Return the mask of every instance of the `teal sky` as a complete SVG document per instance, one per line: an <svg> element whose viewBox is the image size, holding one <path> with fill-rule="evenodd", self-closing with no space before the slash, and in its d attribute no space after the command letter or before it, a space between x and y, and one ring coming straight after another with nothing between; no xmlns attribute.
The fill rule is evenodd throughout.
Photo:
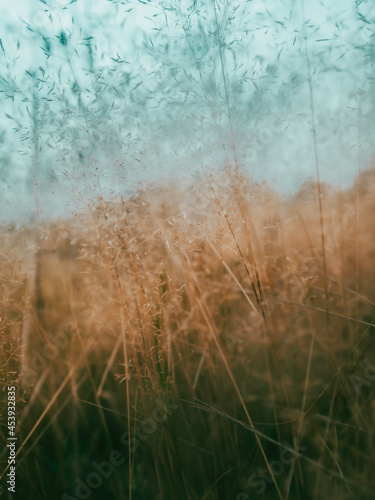
<svg viewBox="0 0 375 500"><path fill-rule="evenodd" d="M340 2L306 1L304 14L301 1L260 1L216 2L219 27L215 28L212 2L197 2L202 12L194 11L194 2L119 2L104 0L68 2L64 0L29 1L15 0L1 6L0 34L5 52L0 51L1 101L0 132L1 188L4 217L26 217L32 204L32 185L37 183L45 213L57 213L74 198L74 189L86 189L89 196L97 187L88 179L98 178L105 193L132 189L138 181L151 181L161 176L189 176L203 167L216 168L234 160L230 122L237 156L242 168L257 181L266 180L282 192L291 193L316 173L312 134L313 125L304 35L307 39L321 180L345 187L351 183L358 169L370 167L374 157L372 116L375 102L373 90L375 7L371 2ZM34 176L35 160L32 109L33 88L38 100L38 180ZM218 40L222 40L223 70L221 63ZM60 42L62 32L67 40L66 46ZM45 43L50 43L51 52L46 54Z"/></svg>

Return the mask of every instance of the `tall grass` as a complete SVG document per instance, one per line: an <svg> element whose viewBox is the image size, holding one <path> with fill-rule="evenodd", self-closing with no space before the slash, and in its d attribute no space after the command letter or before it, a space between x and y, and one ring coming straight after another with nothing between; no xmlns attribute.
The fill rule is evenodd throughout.
<svg viewBox="0 0 375 500"><path fill-rule="evenodd" d="M373 460L373 317L374 311L372 258L375 246L372 216L374 205L373 175L364 174L359 178L361 224L356 226L357 187L341 193L322 186L325 199L326 254L330 330L326 331L326 303L319 220L313 183L289 199L282 199L265 184L255 185L242 178L244 211L252 222L252 239L263 296L261 305L247 273L248 252L241 208L237 205L236 179L229 170L208 176L212 191L204 175L187 188L177 184L158 185L128 198L108 200L84 200L86 210L72 220L60 220L40 227L38 279L32 299L28 348L20 358L28 282L32 278L33 232L25 228L4 228L2 252L2 352L4 377L18 384L19 452L17 459L18 494L41 498L61 498L66 493L76 498L76 477L86 481L94 462L108 461L111 451L120 449L126 460L92 495L96 498L238 498L311 498L371 498L374 486L371 471ZM132 443L119 441L125 431L132 435L145 418L152 418L156 398L178 406L134 452ZM274 462L280 460L281 445L296 452L295 461L280 473ZM255 479L262 468L269 471L264 492L258 494ZM356 233L361 267L365 272L356 276ZM64 333L66 341L62 347L46 349L46 345L55 344Z"/></svg>
<svg viewBox="0 0 375 500"><path fill-rule="evenodd" d="M252 8L253 2L204 1L200 2L160 1L149 6L150 24L130 61L123 45L113 51L116 25L125 26L131 11L151 2L110 2L100 22L88 11L82 25L73 17L74 3L42 1L42 17L23 22L31 45L40 49L37 64L21 61L23 39L12 47L0 41L2 54L1 93L12 139L2 158L4 183L12 187L4 199L13 204L1 225L0 278L1 385L17 386L17 498L196 499L369 499L373 497L374 430L374 265L375 239L373 223L375 180L371 145L373 97L373 16L357 1L354 40L343 16L316 27L309 18L310 4L292 3L288 18L264 5ZM357 179L351 187L329 185L323 179L349 156L356 150ZM265 170L280 169L279 181L291 184L288 197L266 182L256 182ZM334 76L327 76L340 74L342 107L336 106L334 120L327 105L338 100ZM0 478L5 479L8 469L5 445ZM7 444L6 421L2 420L1 440ZM299 166L298 180L292 178L291 163ZM24 221L17 219L16 206L23 205ZM62 200L71 207L70 214L62 213ZM168 173L164 182L158 172Z"/></svg>

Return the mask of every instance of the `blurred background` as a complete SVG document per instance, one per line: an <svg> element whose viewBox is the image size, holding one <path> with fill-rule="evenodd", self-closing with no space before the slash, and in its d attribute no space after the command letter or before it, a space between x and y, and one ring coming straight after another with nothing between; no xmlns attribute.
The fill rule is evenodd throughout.
<svg viewBox="0 0 375 500"><path fill-rule="evenodd" d="M301 1L197 1L16 0L0 5L0 22L0 174L1 220L8 222L47 219L78 210L80 197L111 196L130 192L161 177L199 177L205 167L213 169L235 164L255 182L266 181L282 193L291 194L316 175L319 166L322 181L344 188L349 186L358 172L371 166L374 155L374 55L375 5L370 1L323 2L319 0Z"/></svg>

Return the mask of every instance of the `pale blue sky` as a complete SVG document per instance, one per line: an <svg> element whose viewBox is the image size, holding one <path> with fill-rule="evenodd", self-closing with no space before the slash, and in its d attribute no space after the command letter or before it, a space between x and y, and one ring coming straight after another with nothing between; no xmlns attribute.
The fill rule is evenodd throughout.
<svg viewBox="0 0 375 500"><path fill-rule="evenodd" d="M122 114L120 98L106 90L114 106L108 112L106 127L99 128L91 137L76 139L72 147L92 151L102 176L102 186L109 191L116 183L113 164L125 163L127 185L139 179L152 180L161 175L189 175L203 165L222 166L231 155L228 120L221 104L222 91L220 67L204 63L202 84L196 81L197 70L193 68L180 17L167 8L170 2L113 2L106 0L79 0L73 3L63 0L46 0L47 4L36 0L16 0L0 5L0 35L7 56L0 53L0 76L16 78L17 85L26 89L27 71L39 71L39 65L51 79L42 85L47 89L53 78L61 78L60 87L62 93L74 74L81 87L89 86L91 77L87 65L87 51L80 40L91 35L96 54L95 71L103 70L103 79L115 88L122 78L112 58L125 59L122 72L130 75L135 87ZM226 66L231 110L238 156L242 166L256 181L265 179L279 190L290 193L316 173L312 146L311 115L303 37L302 1L254 0L233 2L229 6L238 6L237 17L225 34L228 43L233 39L226 53ZM359 153L363 169L373 162L373 123L374 97L370 48L375 22L375 6L369 1L360 4L360 14L368 17L370 23L362 23L351 0L340 2L314 0L305 2L306 28L313 86L319 157L322 180L347 186L357 173ZM21 139L22 132L15 133L11 129L15 122L5 117L5 113L25 124L28 119L24 102L17 96L14 102L0 94L1 104L0 130L7 130L0 148L0 158L7 156L0 179L4 213L28 213L31 154ZM39 181L45 205L50 204L58 211L71 197L55 150L47 145L48 128L43 137L46 146L41 167L47 174ZM40 36L30 32L20 18L24 20L35 30L54 40L62 31L72 33L72 40L66 48L55 48L49 60L40 48L43 44ZM181 1L181 11L188 27L191 1ZM208 30L202 40L215 55L214 38ZM51 164L56 172L56 180L45 180ZM181 99L187 94L190 98L184 108ZM191 38L198 48L201 44L199 38ZM214 119L212 104L220 115ZM90 96L81 95L92 106ZM168 52L162 49L168 38ZM61 138L68 141L68 130Z"/></svg>

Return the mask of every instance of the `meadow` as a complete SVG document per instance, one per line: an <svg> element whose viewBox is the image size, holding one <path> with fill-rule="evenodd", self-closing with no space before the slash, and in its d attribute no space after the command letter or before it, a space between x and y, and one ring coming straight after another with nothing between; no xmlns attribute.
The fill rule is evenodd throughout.
<svg viewBox="0 0 375 500"><path fill-rule="evenodd" d="M310 181L292 196L281 195L266 183L257 184L230 166L218 172L203 171L187 183L172 180L152 184L126 197L80 199L81 209L72 217L32 225L8 224L1 228L0 265L1 371L3 392L7 384L16 386L17 432L17 498L44 499L156 499L233 499L334 500L374 498L375 349L374 343L375 171L361 172L352 188L344 189ZM6 426L2 419L2 464L6 463ZM2 467L3 485L7 470Z"/></svg>

